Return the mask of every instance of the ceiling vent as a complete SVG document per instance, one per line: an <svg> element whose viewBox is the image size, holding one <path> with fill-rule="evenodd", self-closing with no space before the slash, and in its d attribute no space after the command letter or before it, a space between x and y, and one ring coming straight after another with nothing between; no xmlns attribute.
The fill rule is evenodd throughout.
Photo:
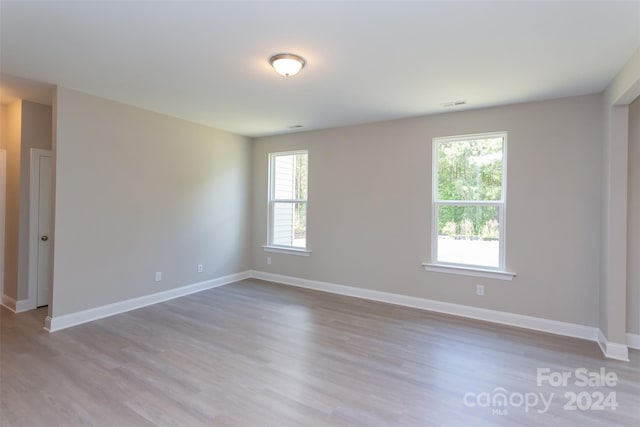
<svg viewBox="0 0 640 427"><path fill-rule="evenodd" d="M458 101L445 102L440 104L441 106L446 108L460 106L468 104L466 100L460 100Z"/></svg>

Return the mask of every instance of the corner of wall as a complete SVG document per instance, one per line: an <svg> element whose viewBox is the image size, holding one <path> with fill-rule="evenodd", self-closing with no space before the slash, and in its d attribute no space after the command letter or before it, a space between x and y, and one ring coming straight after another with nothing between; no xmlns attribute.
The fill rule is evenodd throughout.
<svg viewBox="0 0 640 427"><path fill-rule="evenodd" d="M627 105L637 98L640 93L640 47L633 54L617 75L607 87L604 92L604 96L607 107L618 105Z"/></svg>
<svg viewBox="0 0 640 427"><path fill-rule="evenodd" d="M600 342L604 353L612 352L620 357L626 350L626 344L627 252L628 171L629 137L629 104L640 95L640 48L631 57L603 93L603 111L604 119L603 154L602 214L601 231L602 235L601 254L601 273L599 295L599 328L601 332Z"/></svg>
<svg viewBox="0 0 640 427"><path fill-rule="evenodd" d="M20 160L21 152L22 100L17 100L6 107L6 189L5 223L4 281L3 293L14 301L18 299L18 231L20 218L19 209L20 180L21 164Z"/></svg>

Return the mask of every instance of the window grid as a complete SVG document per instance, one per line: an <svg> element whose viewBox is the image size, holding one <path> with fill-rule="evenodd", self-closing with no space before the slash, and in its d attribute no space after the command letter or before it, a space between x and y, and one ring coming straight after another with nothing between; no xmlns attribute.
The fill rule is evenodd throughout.
<svg viewBox="0 0 640 427"><path fill-rule="evenodd" d="M439 138L434 138L432 146L433 150L433 156L432 221L432 262L435 264L488 269L494 269L498 271L505 271L505 236L506 188L507 132L495 132L497 133L478 134ZM501 153L500 196L494 200L446 199L440 199L439 184L440 175L439 152L439 146L443 143L450 143L489 140L490 139L500 139L502 147ZM475 207L480 208L495 208L498 225L498 237L497 241L498 247L497 261L486 262L482 263L459 260L449 261L440 259L439 246L442 241L440 233L440 212L442 207L466 209ZM472 237L477 238L478 229ZM456 235L456 239L461 236Z"/></svg>
<svg viewBox="0 0 640 427"><path fill-rule="evenodd" d="M294 151L273 153L269 154L268 229L268 246L287 249L305 250L307 246L306 227L306 220L308 193L307 189L308 161L308 151Z"/></svg>

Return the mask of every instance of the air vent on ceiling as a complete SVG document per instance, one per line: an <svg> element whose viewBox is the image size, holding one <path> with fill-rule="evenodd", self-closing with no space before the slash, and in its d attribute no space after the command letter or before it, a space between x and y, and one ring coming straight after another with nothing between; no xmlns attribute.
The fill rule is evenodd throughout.
<svg viewBox="0 0 640 427"><path fill-rule="evenodd" d="M458 101L445 102L440 104L441 106L446 108L450 107L454 107L468 104L466 100L460 100Z"/></svg>

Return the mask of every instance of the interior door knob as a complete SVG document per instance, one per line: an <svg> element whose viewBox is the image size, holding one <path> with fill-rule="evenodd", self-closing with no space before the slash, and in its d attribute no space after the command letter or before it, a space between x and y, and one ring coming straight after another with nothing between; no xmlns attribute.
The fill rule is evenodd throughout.
<svg viewBox="0 0 640 427"><path fill-rule="evenodd" d="M42 242L43 241L47 241L48 240L48 236L44 235L41 237Z"/></svg>

